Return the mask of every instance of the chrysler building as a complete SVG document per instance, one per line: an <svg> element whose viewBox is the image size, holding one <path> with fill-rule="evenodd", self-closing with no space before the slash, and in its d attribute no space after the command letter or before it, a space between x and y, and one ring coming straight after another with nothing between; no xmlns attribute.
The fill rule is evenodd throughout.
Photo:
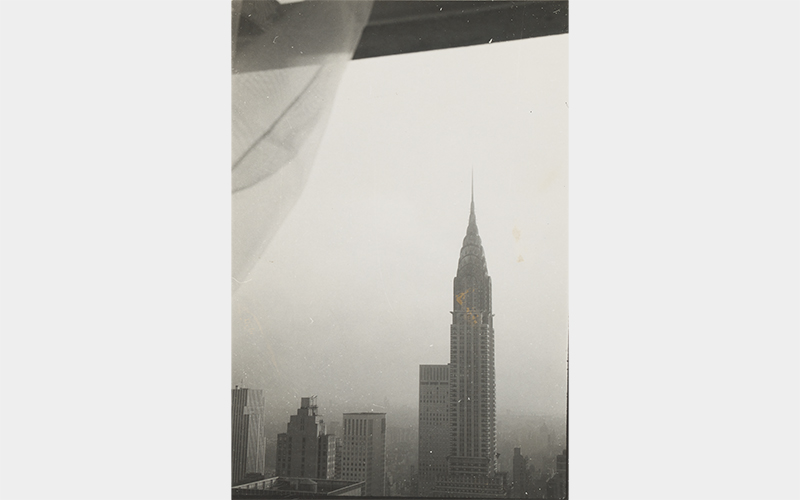
<svg viewBox="0 0 800 500"><path fill-rule="evenodd" d="M463 241L453 286L453 306L450 333L450 365L424 365L420 371L420 491L435 496L480 497L485 498L503 496L503 478L497 474L494 339L492 304L492 286L476 221L474 198L473 193L466 236ZM435 366L441 366L448 377L447 388L445 426L437 425L436 417L444 407L442 398L433 397ZM430 437L436 427L438 432L446 428L448 445L445 453Z"/></svg>

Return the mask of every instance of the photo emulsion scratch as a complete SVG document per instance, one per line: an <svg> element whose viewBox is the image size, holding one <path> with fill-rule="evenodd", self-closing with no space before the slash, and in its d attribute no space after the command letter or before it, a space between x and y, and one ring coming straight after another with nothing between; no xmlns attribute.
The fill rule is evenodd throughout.
<svg viewBox="0 0 800 500"><path fill-rule="evenodd" d="M307 1L256 0L232 2L232 430L231 481L233 498L311 498L327 496L563 499L568 497L567 394L567 117L568 3L564 1L495 2Z"/></svg>

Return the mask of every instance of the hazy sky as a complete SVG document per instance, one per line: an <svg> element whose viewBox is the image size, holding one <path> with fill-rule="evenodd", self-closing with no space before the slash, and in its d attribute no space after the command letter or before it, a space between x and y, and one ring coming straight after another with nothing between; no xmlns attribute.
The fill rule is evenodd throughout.
<svg viewBox="0 0 800 500"><path fill-rule="evenodd" d="M470 176L474 169L476 214L494 290L497 410L560 414L565 411L567 326L567 60L568 34L524 40L353 61L345 72L319 153L306 188L247 282L235 294L233 306L233 383L266 390L268 398L293 413L301 396L318 395L320 404L334 412L374 410L388 398L391 405L417 407L418 365L448 363L453 280L469 214Z"/></svg>

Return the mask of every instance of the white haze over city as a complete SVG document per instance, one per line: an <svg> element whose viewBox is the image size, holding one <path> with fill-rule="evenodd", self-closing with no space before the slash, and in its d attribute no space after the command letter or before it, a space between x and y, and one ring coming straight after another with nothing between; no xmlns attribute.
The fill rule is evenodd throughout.
<svg viewBox="0 0 800 500"><path fill-rule="evenodd" d="M412 415L417 409L419 364L447 364L454 275L469 216L470 178L473 171L477 221L494 287L497 412L564 416L566 409L567 301L567 230L568 34L523 40L352 61L344 74L322 144L304 192L247 281L233 296L232 384L264 390L272 410L293 415L303 396L317 395L322 412L339 421L342 412L375 411Z"/></svg>

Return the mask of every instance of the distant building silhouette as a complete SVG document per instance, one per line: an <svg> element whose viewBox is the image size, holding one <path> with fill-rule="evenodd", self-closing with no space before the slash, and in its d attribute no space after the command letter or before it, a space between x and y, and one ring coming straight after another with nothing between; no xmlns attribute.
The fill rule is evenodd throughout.
<svg viewBox="0 0 800 500"><path fill-rule="evenodd" d="M301 407L297 410L297 414L290 417L290 421L287 425L287 432L278 435L276 457L276 475L284 477L307 478L334 479L335 471L335 436L326 433L324 421L317 413L316 397L303 397L301 401Z"/></svg>
<svg viewBox="0 0 800 500"><path fill-rule="evenodd" d="M526 485L528 478L528 461L527 457L521 454L521 448L515 446L514 451L512 471L512 498L525 498L527 495L527 490Z"/></svg>
<svg viewBox="0 0 800 500"><path fill-rule="evenodd" d="M265 402L264 396L261 390L242 388L237 387L232 390L232 485L248 479L258 479L264 477L266 465Z"/></svg>
<svg viewBox="0 0 800 500"><path fill-rule="evenodd" d="M419 445L418 450L419 484L419 496L430 496L436 484L437 479L441 481L447 474L447 457L450 449L449 388L449 365L420 365L419 376Z"/></svg>
<svg viewBox="0 0 800 500"><path fill-rule="evenodd" d="M512 479L511 498L535 498L533 499L545 498L546 492L546 478L538 483L534 473L534 467L530 462L529 457L521 454L521 447L514 448Z"/></svg>
<svg viewBox="0 0 800 500"><path fill-rule="evenodd" d="M344 413L343 418L341 448L341 475L338 479L349 481L365 481L365 496L385 496L386 468L386 424L385 413Z"/></svg>
<svg viewBox="0 0 800 500"><path fill-rule="evenodd" d="M562 453L557 456L556 461L556 474L547 481L547 499L559 500L567 498L567 468L568 456L567 451L565 448Z"/></svg>
<svg viewBox="0 0 800 500"><path fill-rule="evenodd" d="M476 222L474 196L471 201L467 233L463 241L453 286L454 297L450 335L450 362L448 366L448 451L446 459L446 477L436 479L432 492L432 496L495 498L505 497L505 476L497 473L494 333L492 307L492 284ZM428 418L422 412L432 407L420 404L420 422ZM426 447L422 425L420 431L420 450ZM420 398L427 394L430 387L423 386L421 377Z"/></svg>

